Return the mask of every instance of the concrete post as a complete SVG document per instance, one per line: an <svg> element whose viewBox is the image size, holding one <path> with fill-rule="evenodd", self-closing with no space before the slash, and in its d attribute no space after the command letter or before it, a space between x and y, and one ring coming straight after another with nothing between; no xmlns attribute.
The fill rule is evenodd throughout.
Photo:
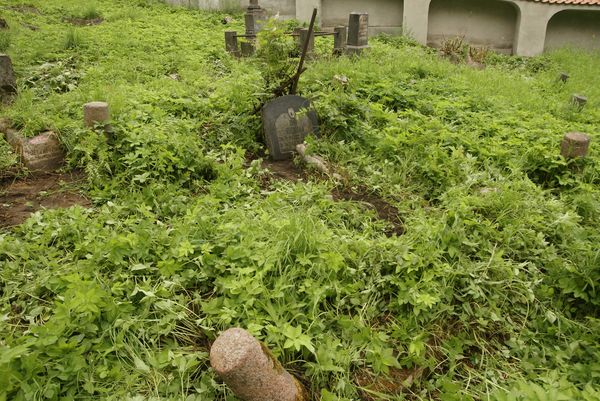
<svg viewBox="0 0 600 401"><path fill-rule="evenodd" d="M300 53L300 54L303 52L305 43L308 39L308 44L307 55L311 55L313 53L314 47L314 31L310 38L309 37L309 29L307 28L303 28L299 30L298 45Z"/></svg>
<svg viewBox="0 0 600 401"><path fill-rule="evenodd" d="M339 26L334 28L334 55L340 55L344 53L347 45L347 27L343 26Z"/></svg>
<svg viewBox="0 0 600 401"><path fill-rule="evenodd" d="M289 374L261 343L245 330L238 328L233 328L222 333L213 344L210 351L210 362L217 375L227 384L238 398L247 401L307 401L308 397L305 389L294 377Z"/></svg>
<svg viewBox="0 0 600 401"><path fill-rule="evenodd" d="M226 31L225 34L225 40L226 48L227 52L236 57L240 56L239 46L238 45L237 32L235 31Z"/></svg>
<svg viewBox="0 0 600 401"><path fill-rule="evenodd" d="M565 135L561 144L561 155L565 158L569 159L583 157L587 156L588 151L591 140L590 137L585 134L578 132L570 132Z"/></svg>
<svg viewBox="0 0 600 401"><path fill-rule="evenodd" d="M429 11L431 0L404 0L404 12L402 30L403 28L403 35L411 37L419 43L423 45L427 45L428 33Z"/></svg>
<svg viewBox="0 0 600 401"><path fill-rule="evenodd" d="M108 103L102 102L91 102L86 104L85 104L83 109L84 113L84 125L89 128L93 128L96 124L103 123L105 124L105 130L108 125L110 118L110 114L109 107Z"/></svg>

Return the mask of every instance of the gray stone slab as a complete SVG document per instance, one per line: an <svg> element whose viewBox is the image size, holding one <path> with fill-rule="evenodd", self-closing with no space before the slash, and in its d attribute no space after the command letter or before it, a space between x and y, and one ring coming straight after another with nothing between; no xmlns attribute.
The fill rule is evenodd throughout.
<svg viewBox="0 0 600 401"><path fill-rule="evenodd" d="M273 160L284 160L292 158L298 144L303 143L306 137L311 134L318 135L319 131L318 118L316 111L312 108L309 100L295 95L287 95L275 99L265 105L262 110L263 130L266 144Z"/></svg>

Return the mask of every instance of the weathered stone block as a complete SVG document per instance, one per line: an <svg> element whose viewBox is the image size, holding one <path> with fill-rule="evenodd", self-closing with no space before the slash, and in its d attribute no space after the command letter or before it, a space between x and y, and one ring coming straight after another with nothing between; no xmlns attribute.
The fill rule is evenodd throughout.
<svg viewBox="0 0 600 401"><path fill-rule="evenodd" d="M561 144L561 152L562 156L568 159L583 157L587 156L591 140L589 136L583 133L577 132L570 132L565 135Z"/></svg>
<svg viewBox="0 0 600 401"><path fill-rule="evenodd" d="M84 123L86 127L91 128L95 127L98 124L104 124L105 130L110 126L108 125L110 118L110 112L108 103L104 102L98 102L96 101L85 104L83 109L84 113Z"/></svg>
<svg viewBox="0 0 600 401"><path fill-rule="evenodd" d="M22 141L21 154L23 165L30 170L40 172L51 172L61 167L64 161L64 153L57 135L53 131L48 131L30 139Z"/></svg>

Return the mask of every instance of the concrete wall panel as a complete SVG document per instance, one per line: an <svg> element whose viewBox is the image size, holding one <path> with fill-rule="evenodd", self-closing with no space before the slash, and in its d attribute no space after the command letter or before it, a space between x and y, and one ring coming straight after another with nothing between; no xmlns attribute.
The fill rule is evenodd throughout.
<svg viewBox="0 0 600 401"><path fill-rule="evenodd" d="M428 44L438 48L444 40L459 36L464 36L466 42L476 45L485 46L500 52L512 53L518 17L518 11L513 4L497 0L433 0L430 5L429 16Z"/></svg>
<svg viewBox="0 0 600 401"><path fill-rule="evenodd" d="M552 50L566 46L570 46L594 50L600 50L600 11L589 11L568 10L557 13L550 21L548 25L545 46L545 50Z"/></svg>
<svg viewBox="0 0 600 401"><path fill-rule="evenodd" d="M402 22L403 18L403 0L371 0L367 1L361 0L322 0L321 13L321 21L323 27L333 27L337 25L347 25L349 14L354 11L369 13L369 30L371 35L377 34L383 32L397 34L401 33Z"/></svg>

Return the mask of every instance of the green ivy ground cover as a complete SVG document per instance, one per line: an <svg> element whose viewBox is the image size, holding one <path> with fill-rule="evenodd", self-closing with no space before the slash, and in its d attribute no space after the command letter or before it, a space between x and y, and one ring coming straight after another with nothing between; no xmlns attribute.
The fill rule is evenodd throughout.
<svg viewBox="0 0 600 401"><path fill-rule="evenodd" d="M322 138L310 140L312 151L325 156L355 189L368 190L396 207L404 223L405 235L387 237L388 224L356 202L333 201L334 182L315 178L305 182L269 181L258 160L248 163L248 154L259 154L260 121L253 111L273 86L290 46L275 27L263 39L271 42L259 59L238 62L224 52L222 14L176 9L149 0L27 1L3 0L0 11L11 27L0 38L0 46L13 57L21 95L1 112L28 136L49 128L57 132L68 151L69 167L85 169L95 207L37 212L24 225L0 233L0 400L235 400L209 369L208 346L221 330L241 325L265 342L288 369L309 385L316 400L600 400L600 150L600 55L566 50L534 59L489 56L483 72L441 60L435 52L398 37L373 39L371 51L360 59L327 57L330 43L322 43L300 85L302 94L312 99L320 115ZM114 141L82 128L82 104L92 100L108 100L113 111ZM590 133L593 142L589 158L569 163L558 156L562 134L574 130ZM591 99L583 112L569 106L571 94L580 92ZM5 143L0 144L0 167L9 167L16 161ZM99 25L77 26L70 21L103 19ZM561 70L572 74L567 85L556 81ZM403 378L400 383L383 385L387 376ZM232 28L242 30L239 14Z"/></svg>

